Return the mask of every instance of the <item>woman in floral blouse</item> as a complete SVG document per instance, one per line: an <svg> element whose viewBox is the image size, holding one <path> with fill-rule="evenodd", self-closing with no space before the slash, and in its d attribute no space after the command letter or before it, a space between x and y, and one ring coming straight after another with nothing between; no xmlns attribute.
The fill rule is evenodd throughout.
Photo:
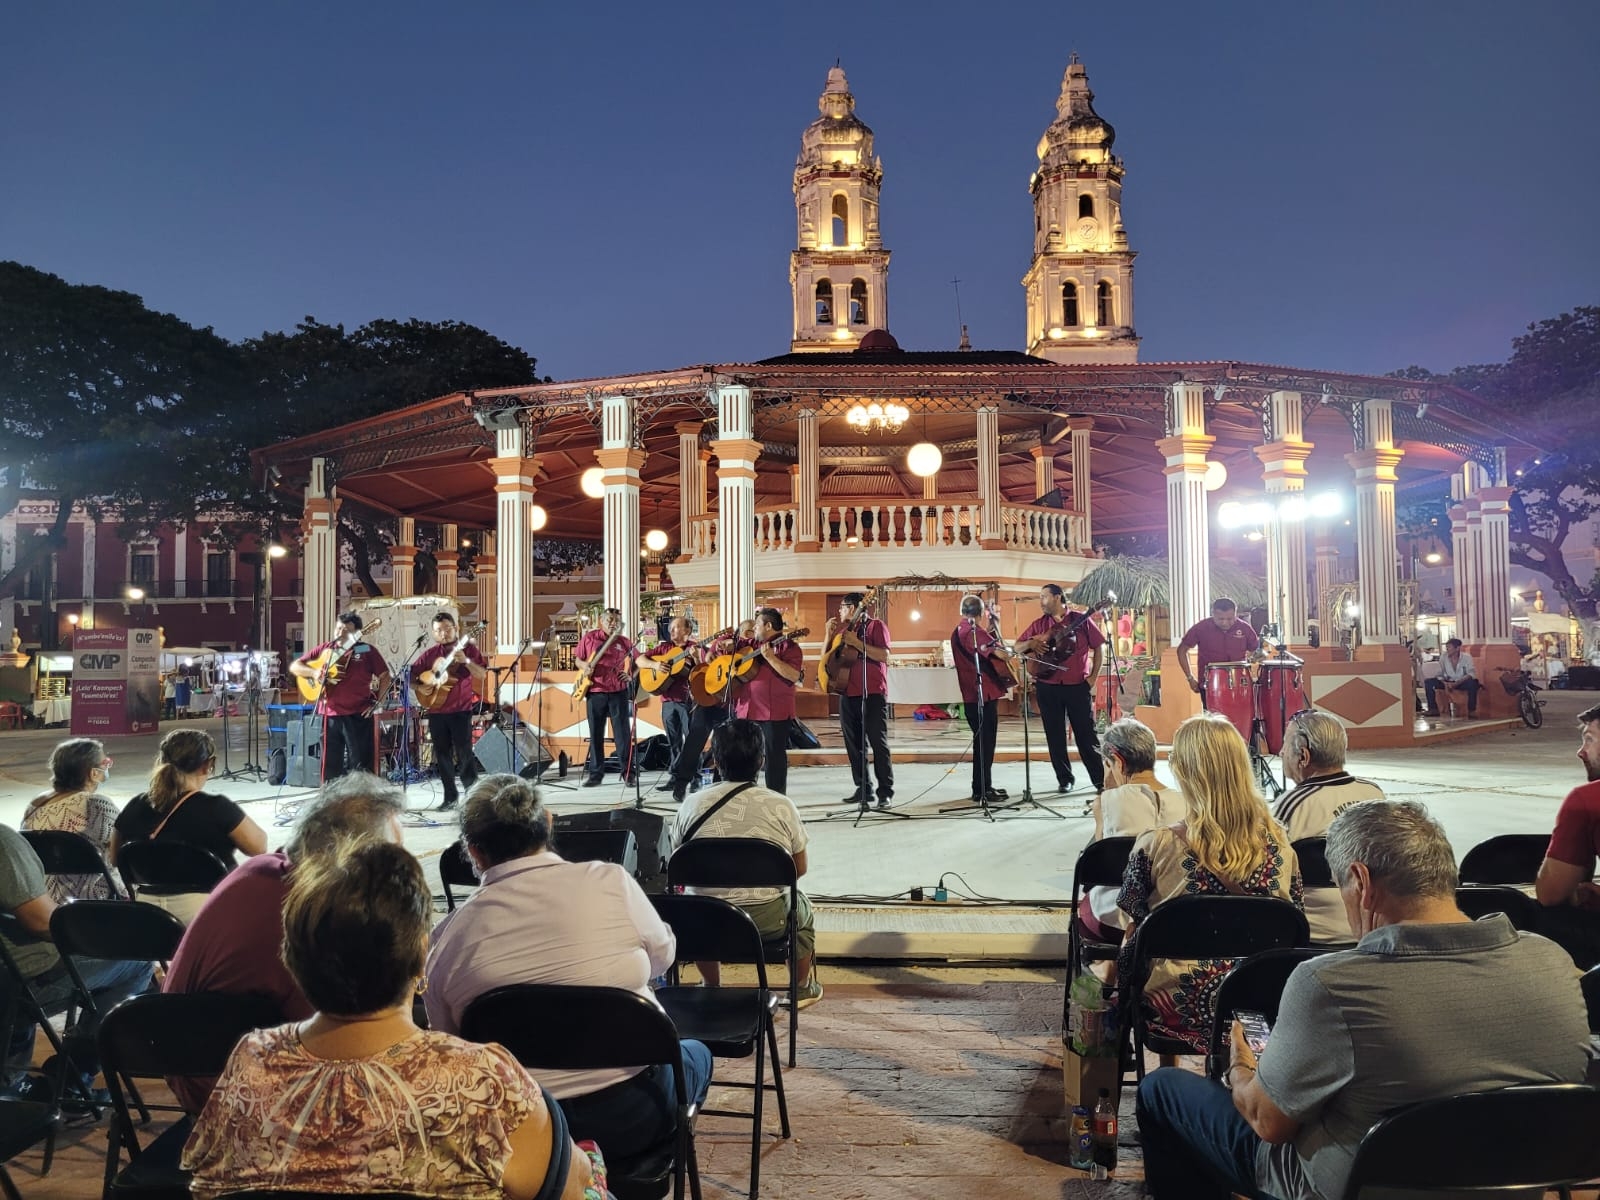
<svg viewBox="0 0 1600 1200"><path fill-rule="evenodd" d="M1161 903L1180 896L1241 894L1276 897L1302 907L1302 879L1291 844L1254 788L1246 743L1225 718L1208 714L1184 720L1175 731L1169 763L1191 810L1186 822L1151 830L1135 841L1117 903L1129 918L1118 966L1118 978L1131 978L1132 944L1137 927ZM1209 1038L1214 994L1221 979L1236 964L1234 959L1194 960L1154 960L1142 996L1142 1013L1148 1031L1187 1042L1197 1053L1204 1053Z"/></svg>
<svg viewBox="0 0 1600 1200"><path fill-rule="evenodd" d="M97 790L109 779L112 763L100 741L87 738L73 738L57 744L49 759L52 781L51 789L32 800L22 818L22 829L32 831L64 831L83 835L106 859L118 810L115 804ZM48 892L54 903L61 904L73 899L114 899L101 875L50 875L45 879Z"/></svg>

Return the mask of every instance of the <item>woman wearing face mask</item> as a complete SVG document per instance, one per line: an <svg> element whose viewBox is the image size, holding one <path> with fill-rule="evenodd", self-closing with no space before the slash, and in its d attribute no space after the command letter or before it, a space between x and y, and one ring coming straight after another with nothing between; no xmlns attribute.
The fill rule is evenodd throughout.
<svg viewBox="0 0 1600 1200"><path fill-rule="evenodd" d="M98 790L109 780L112 764L101 742L87 738L73 738L57 744L49 759L52 781L51 788L33 799L24 814L21 828L32 831L62 831L80 834L93 844L103 858L107 857L118 810L115 804ZM104 877L97 875L50 875L46 877L47 892L57 905L75 899L111 899Z"/></svg>

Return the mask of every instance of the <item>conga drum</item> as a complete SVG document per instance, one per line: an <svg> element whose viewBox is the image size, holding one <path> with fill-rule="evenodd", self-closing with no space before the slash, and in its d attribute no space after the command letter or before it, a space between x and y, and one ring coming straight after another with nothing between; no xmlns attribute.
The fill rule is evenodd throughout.
<svg viewBox="0 0 1600 1200"><path fill-rule="evenodd" d="M1302 665L1294 660L1270 659L1259 663L1258 683L1260 707L1267 753L1277 754L1281 752L1288 723L1298 713L1311 707L1303 689Z"/></svg>
<svg viewBox="0 0 1600 1200"><path fill-rule="evenodd" d="M1255 715L1255 698L1254 683L1247 663L1241 661L1208 664L1205 700L1208 711L1219 713L1228 719L1248 742Z"/></svg>

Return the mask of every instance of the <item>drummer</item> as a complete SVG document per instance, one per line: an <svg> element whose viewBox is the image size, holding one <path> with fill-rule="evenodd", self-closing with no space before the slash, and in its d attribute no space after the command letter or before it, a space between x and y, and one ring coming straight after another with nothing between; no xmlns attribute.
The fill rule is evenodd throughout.
<svg viewBox="0 0 1600 1200"><path fill-rule="evenodd" d="M1205 682L1211 663L1242 662L1259 648L1260 641L1255 629L1238 617L1236 601L1227 597L1219 597L1213 601L1211 617L1196 623L1187 631L1177 647L1178 661L1192 690L1200 694L1204 704L1206 700ZM1196 670L1191 673L1188 653L1190 649L1196 650Z"/></svg>

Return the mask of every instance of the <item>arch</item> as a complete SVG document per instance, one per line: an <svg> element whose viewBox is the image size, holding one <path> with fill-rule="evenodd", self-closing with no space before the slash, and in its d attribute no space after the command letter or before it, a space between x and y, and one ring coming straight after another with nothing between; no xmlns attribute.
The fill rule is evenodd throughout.
<svg viewBox="0 0 1600 1200"><path fill-rule="evenodd" d="M1116 325L1114 298L1112 285L1108 281L1102 280L1096 284L1096 310L1097 324L1103 328Z"/></svg>
<svg viewBox="0 0 1600 1200"><path fill-rule="evenodd" d="M834 324L833 309L833 289L830 279L820 279L815 286L814 305L814 323L818 325L830 325Z"/></svg>
<svg viewBox="0 0 1600 1200"><path fill-rule="evenodd" d="M1078 196L1078 214L1079 218L1088 217L1095 217L1095 207L1093 195L1084 192Z"/></svg>
<svg viewBox="0 0 1600 1200"><path fill-rule="evenodd" d="M831 204L831 220L830 224L832 243L833 247L845 247L849 242L849 206L848 197L843 193L838 193L833 196Z"/></svg>
<svg viewBox="0 0 1600 1200"><path fill-rule="evenodd" d="M858 277L851 281L849 292L849 316L851 325L869 325L869 314L867 282L863 279Z"/></svg>
<svg viewBox="0 0 1600 1200"><path fill-rule="evenodd" d="M1062 323L1064 327L1075 327L1080 324L1079 301L1078 287L1075 281L1069 280L1062 284L1062 300L1063 316Z"/></svg>

